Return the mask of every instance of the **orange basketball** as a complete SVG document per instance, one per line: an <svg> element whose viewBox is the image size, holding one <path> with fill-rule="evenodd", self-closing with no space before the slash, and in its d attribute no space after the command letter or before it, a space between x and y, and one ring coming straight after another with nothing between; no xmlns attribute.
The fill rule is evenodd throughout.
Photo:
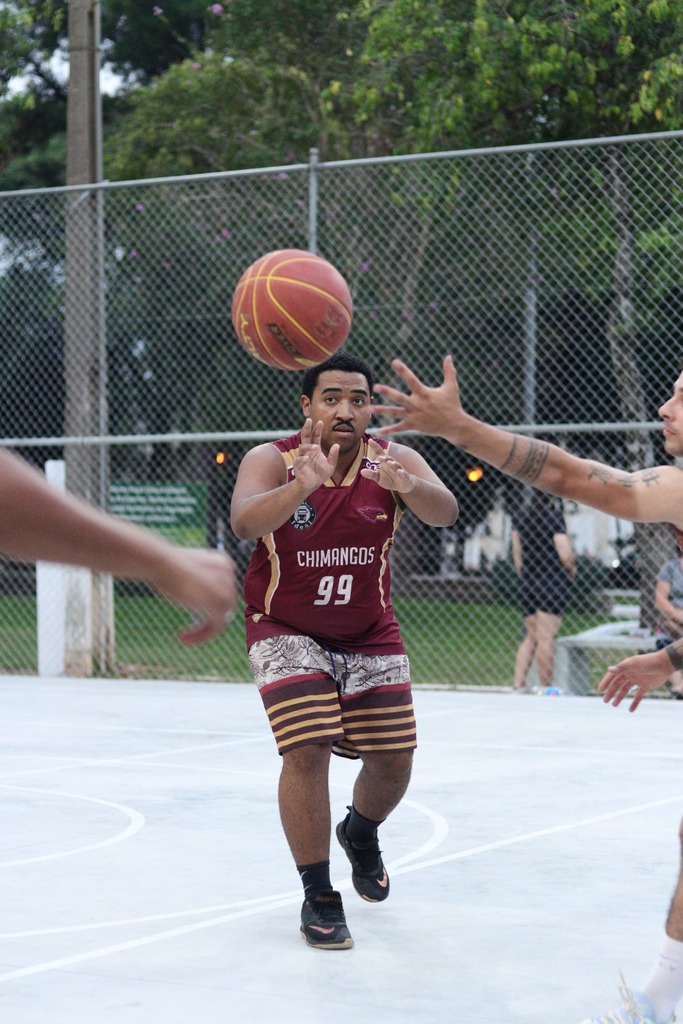
<svg viewBox="0 0 683 1024"><path fill-rule="evenodd" d="M270 252L258 259L243 273L236 286L232 300L232 321L239 341L252 356L274 367L287 370L303 370L323 362L343 345L350 331L353 308L351 295L345 280L332 264L317 255L303 250L287 249Z"/></svg>

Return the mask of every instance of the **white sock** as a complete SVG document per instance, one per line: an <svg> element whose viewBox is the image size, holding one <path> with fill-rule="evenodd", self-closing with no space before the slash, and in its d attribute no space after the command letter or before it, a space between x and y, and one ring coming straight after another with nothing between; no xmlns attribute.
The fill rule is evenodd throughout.
<svg viewBox="0 0 683 1024"><path fill-rule="evenodd" d="M662 1024L669 1024L677 1005L683 997L683 942L676 941L665 934L657 961L643 988L644 992L652 1002L656 1020Z"/></svg>

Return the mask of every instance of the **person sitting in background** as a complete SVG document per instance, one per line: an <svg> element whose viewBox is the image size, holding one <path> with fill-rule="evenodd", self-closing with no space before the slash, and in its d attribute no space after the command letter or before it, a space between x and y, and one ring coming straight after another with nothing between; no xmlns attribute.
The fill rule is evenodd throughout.
<svg viewBox="0 0 683 1024"><path fill-rule="evenodd" d="M561 508L556 498L535 490L528 504L513 517L512 542L513 561L518 577L518 593L524 619L525 635L516 654L514 678L514 691L525 693L528 675L535 655L540 685L544 689L552 686L555 651L555 638L560 628L576 569L576 564Z"/></svg>
<svg viewBox="0 0 683 1024"><path fill-rule="evenodd" d="M683 636L683 556L666 561L662 566L657 576L655 592L655 605L661 614L657 627L656 649L662 649ZM683 671L679 670L671 673L669 679L671 698L683 700Z"/></svg>

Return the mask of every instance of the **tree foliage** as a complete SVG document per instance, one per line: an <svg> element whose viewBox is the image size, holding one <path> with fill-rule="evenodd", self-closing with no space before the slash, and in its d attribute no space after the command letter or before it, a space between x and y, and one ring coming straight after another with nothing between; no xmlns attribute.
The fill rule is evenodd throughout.
<svg viewBox="0 0 683 1024"><path fill-rule="evenodd" d="M233 0L229 5L211 4L206 49L194 48L191 57L171 68L155 82L130 94L126 111L110 139L105 155L108 176L114 178L233 169L306 160L311 146L318 146L324 158L343 157L354 152L355 113L348 103L342 105L336 97L349 97L356 70L363 29L350 4L299 0L295 3L270 2L266 18L263 5L247 0Z"/></svg>
<svg viewBox="0 0 683 1024"><path fill-rule="evenodd" d="M160 4L142 3L137 0L103 0L102 9L101 31L107 61L117 73L134 82L148 82L164 73L174 64L188 58L192 52L203 49L207 28L212 18L207 0L160 0Z"/></svg>
<svg viewBox="0 0 683 1024"><path fill-rule="evenodd" d="M316 98L311 92L308 81L295 69L268 68L263 64L240 58L226 60L220 53L185 61L172 67L154 86L134 92L128 100L127 109L118 129L108 137L105 147L105 172L111 180L195 173L266 166L275 158L280 164L306 159L310 147L316 144L318 136L314 126L320 121Z"/></svg>
<svg viewBox="0 0 683 1024"><path fill-rule="evenodd" d="M63 76L54 69L68 57L68 0L15 0L0 6L0 41L3 51L3 66L0 72L0 189L61 185L65 179L66 87ZM102 44L105 61L122 77L122 93L140 83L148 82L203 44L205 25L210 15L206 4L197 0L169 0L165 10L130 0L102 0ZM124 100L105 97L103 115L105 128L112 124ZM8 94L10 81L16 87Z"/></svg>
<svg viewBox="0 0 683 1024"><path fill-rule="evenodd" d="M122 77L121 95L107 107L109 177L122 177L281 163L298 159L314 144L326 159L597 136L680 126L683 107L683 24L675 0L634 3L622 0L418 0L231 0L214 4L199 0L161 0L157 6L130 0L102 0L102 32L104 57ZM0 7L0 39L5 57L0 78L0 93L14 75L24 73L26 86L21 98L0 99L0 186L57 182L63 152L53 139L65 130L65 93L49 59L67 45L67 0L16 0ZM158 154L153 153L155 135L161 138Z"/></svg>
<svg viewBox="0 0 683 1024"><path fill-rule="evenodd" d="M369 120L381 118L393 130L395 151L434 150L465 146L544 141L679 127L683 110L683 29L678 4L664 0L643 3L609 0L582 2L528 0L361 0L368 22L367 42L362 56L363 74L354 94L362 115Z"/></svg>
<svg viewBox="0 0 683 1024"><path fill-rule="evenodd" d="M15 0L0 6L0 44L3 54L3 65L0 74L0 190L63 183L65 162L64 136L66 120L66 93L49 61L59 48L59 28L65 11L56 9L52 0ZM23 82L22 89L16 88L19 81Z"/></svg>
<svg viewBox="0 0 683 1024"><path fill-rule="evenodd" d="M211 18L209 5L203 0L161 0L160 5L132 0L101 0L101 34L104 58L117 73L136 82L147 81L161 74L174 63L187 57L193 48L201 48L204 44L206 26ZM68 22L69 0L15 0L9 7L15 10L22 29L20 45L26 53L25 67L32 73L39 73L56 51L68 52Z"/></svg>
<svg viewBox="0 0 683 1024"><path fill-rule="evenodd" d="M30 26L30 17L28 12L22 9L20 5L12 3L3 3L0 7L0 50L4 56L0 70L0 95L5 92L13 77L22 73L30 57L31 45L28 33Z"/></svg>

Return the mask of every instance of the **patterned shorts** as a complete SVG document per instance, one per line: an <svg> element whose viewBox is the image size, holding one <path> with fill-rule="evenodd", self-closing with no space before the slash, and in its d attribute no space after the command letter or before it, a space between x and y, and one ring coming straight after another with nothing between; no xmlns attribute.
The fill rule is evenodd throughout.
<svg viewBox="0 0 683 1024"><path fill-rule="evenodd" d="M411 691L408 658L404 655L368 655L325 647L304 635L283 635L257 641L249 650L249 661L270 721L280 754L305 744L332 743L334 753L355 759L363 751L396 751L413 749L416 745L416 727Z"/></svg>

